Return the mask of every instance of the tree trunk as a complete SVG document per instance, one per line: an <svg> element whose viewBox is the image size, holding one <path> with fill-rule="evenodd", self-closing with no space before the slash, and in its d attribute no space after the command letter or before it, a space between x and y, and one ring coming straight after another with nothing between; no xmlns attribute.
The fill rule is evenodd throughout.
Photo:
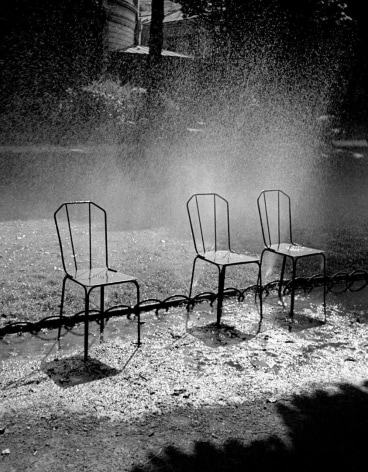
<svg viewBox="0 0 368 472"><path fill-rule="evenodd" d="M163 34L164 4L164 0L152 0L151 7L151 19L149 45L148 70L148 84L147 97L148 101L147 106L147 110L151 118L154 118L160 107L160 89L163 78L162 71L162 62Z"/></svg>
<svg viewBox="0 0 368 472"><path fill-rule="evenodd" d="M149 51L150 59L153 59L155 61L160 61L161 57L162 50L163 44L163 30L164 8L164 0L152 0L151 7L151 21L150 30L149 47Z"/></svg>

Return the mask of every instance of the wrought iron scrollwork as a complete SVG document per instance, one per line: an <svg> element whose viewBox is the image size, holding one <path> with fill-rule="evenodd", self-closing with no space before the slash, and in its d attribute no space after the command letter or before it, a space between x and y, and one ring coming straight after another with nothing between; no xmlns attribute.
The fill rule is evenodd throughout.
<svg viewBox="0 0 368 472"><path fill-rule="evenodd" d="M144 300L135 306L120 305L109 308L105 312L105 320L115 316L129 316L134 315L138 312L155 311L157 316L160 310L165 310L166 312L171 308L185 305L188 311L197 304L206 301L208 301L212 307L217 298L217 294L209 291L198 293L195 297L189 298L188 296L180 294L170 296L162 300L154 298ZM357 292L367 287L368 283L368 271L361 269L356 269L350 272L340 271L331 276L325 278L320 274L315 274L308 278L300 277L295 279L295 288L304 290L308 294L316 287L325 286L327 291L332 293ZM83 310L71 316L49 316L36 322L22 321L11 322L0 328L0 339L7 334L28 333L36 334L45 329L54 329L62 325L65 329L69 330L78 323L83 322L85 314ZM257 285L253 285L241 290L236 288L231 287L224 289L224 296L228 298L236 295L239 302L244 301L246 294L252 291L258 292L261 288ZM274 290L278 290L280 282L279 280L275 280L268 283L262 287L263 294L268 295ZM291 281L284 281L282 292L285 296L291 291ZM90 310L90 319L99 321L100 315L99 310Z"/></svg>

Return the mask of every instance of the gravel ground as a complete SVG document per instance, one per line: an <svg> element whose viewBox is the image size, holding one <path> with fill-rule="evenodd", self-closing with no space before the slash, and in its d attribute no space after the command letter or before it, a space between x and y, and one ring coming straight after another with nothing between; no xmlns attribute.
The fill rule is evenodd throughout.
<svg viewBox="0 0 368 472"><path fill-rule="evenodd" d="M301 470L329 457L337 467L349 458L350 471L361 453L361 437L368 425L366 380L368 335L364 310L355 309L347 313L337 299L329 299L328 324L320 324L321 314L317 304L307 305L291 325L277 302L277 298L270 295L261 327L251 298L242 303L228 301L220 329L209 321L208 306L199 306L188 316L184 309L176 309L157 316L152 313L144 315L146 322L143 328L144 344L139 350L133 345L134 330L130 338L112 338L103 343L94 342L86 366L82 361L81 348L34 356L15 356L2 362L0 399L0 471L129 470L274 470L276 459L288 471L296 459ZM352 428L342 450L338 428L348 430ZM165 326L165 320L170 320L170 327Z"/></svg>

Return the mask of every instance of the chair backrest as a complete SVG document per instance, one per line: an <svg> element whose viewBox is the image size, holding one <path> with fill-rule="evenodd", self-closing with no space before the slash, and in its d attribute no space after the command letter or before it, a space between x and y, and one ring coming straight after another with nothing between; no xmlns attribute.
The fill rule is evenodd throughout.
<svg viewBox="0 0 368 472"><path fill-rule="evenodd" d="M95 267L108 267L107 226L107 220L105 210L93 202L88 201L65 202L54 212L54 217L60 246L62 262L64 270L67 274L72 274L81 269L91 269Z"/></svg>
<svg viewBox="0 0 368 472"><path fill-rule="evenodd" d="M194 245L197 254L204 254L205 252L223 250L230 250L230 235L229 206L228 201L216 193L199 193L191 196L187 203L187 208Z"/></svg>
<svg viewBox="0 0 368 472"><path fill-rule="evenodd" d="M291 205L289 196L281 190L263 190L258 198L257 202L261 226L264 243L266 247L276 244L285 243L292 243Z"/></svg>

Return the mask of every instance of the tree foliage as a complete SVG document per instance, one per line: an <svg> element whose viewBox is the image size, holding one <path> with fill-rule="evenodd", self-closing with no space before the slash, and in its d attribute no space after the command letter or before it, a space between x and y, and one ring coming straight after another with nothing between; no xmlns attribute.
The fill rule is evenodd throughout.
<svg viewBox="0 0 368 472"><path fill-rule="evenodd" d="M97 74L101 66L103 50L103 32L105 21L101 0L3 0L0 7L0 58L2 62L2 84L6 89L6 93L28 89L34 94L47 92L56 94L78 83L86 83Z"/></svg>
<svg viewBox="0 0 368 472"><path fill-rule="evenodd" d="M368 35L364 17L364 8L359 0L181 0L183 11L186 16L196 16L199 23L213 35L213 63L217 62L219 68L226 68L225 75L233 84L235 74L244 76L244 71L256 68L265 64L265 74L271 76L273 81L280 80L290 88L297 87L303 82L314 88L314 96L320 88L330 95L335 95L335 102L344 100L343 95L349 95L348 100L352 101L357 84L361 91L363 83L368 81Z"/></svg>
<svg viewBox="0 0 368 472"><path fill-rule="evenodd" d="M297 2L290 0L215 0L211 1L205 0L182 0L183 11L186 16L197 16L207 28L216 29L225 44L230 39L231 47L235 46L235 41L241 42L250 41L256 36L271 39L282 39L292 41L314 38L316 34L320 37L346 25L352 19L346 14L347 7L346 3L339 0L301 0Z"/></svg>

